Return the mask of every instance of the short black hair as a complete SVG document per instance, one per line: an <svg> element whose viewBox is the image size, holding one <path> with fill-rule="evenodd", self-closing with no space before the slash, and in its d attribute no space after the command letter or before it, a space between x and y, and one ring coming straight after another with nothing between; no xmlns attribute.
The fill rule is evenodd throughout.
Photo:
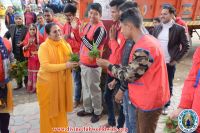
<svg viewBox="0 0 200 133"><path fill-rule="evenodd" d="M161 21L159 17L154 18L152 19L160 23Z"/></svg>
<svg viewBox="0 0 200 133"><path fill-rule="evenodd" d="M49 23L47 23L45 27L45 32L49 35L52 27L56 25L55 23L51 22Z"/></svg>
<svg viewBox="0 0 200 133"><path fill-rule="evenodd" d="M49 9L48 7L44 9L44 12L48 12L52 14L53 16L54 12L50 7Z"/></svg>
<svg viewBox="0 0 200 133"><path fill-rule="evenodd" d="M131 1L127 1L125 2L121 5L119 6L119 10L123 12L127 10L127 9L134 8L138 8L138 4L135 2Z"/></svg>
<svg viewBox="0 0 200 133"><path fill-rule="evenodd" d="M93 3L89 6L89 10L92 10L90 9L98 11L102 16L102 6L98 3Z"/></svg>
<svg viewBox="0 0 200 133"><path fill-rule="evenodd" d="M68 13L69 12L73 14L74 15L75 15L77 11L77 7L75 5L71 4L66 4L63 11L64 13Z"/></svg>
<svg viewBox="0 0 200 133"><path fill-rule="evenodd" d="M120 20L123 24L123 22L127 22L127 21L132 23L136 28L140 28L142 25L143 20L141 15L138 9L136 8L131 8L129 9L128 9L121 14L121 16Z"/></svg>
<svg viewBox="0 0 200 133"><path fill-rule="evenodd" d="M164 4L162 8L165 9L169 10L170 15L171 14L174 14L175 16L176 12L176 9L170 4Z"/></svg>
<svg viewBox="0 0 200 133"><path fill-rule="evenodd" d="M113 0L109 3L110 7L112 7L116 6L117 8L127 0Z"/></svg>

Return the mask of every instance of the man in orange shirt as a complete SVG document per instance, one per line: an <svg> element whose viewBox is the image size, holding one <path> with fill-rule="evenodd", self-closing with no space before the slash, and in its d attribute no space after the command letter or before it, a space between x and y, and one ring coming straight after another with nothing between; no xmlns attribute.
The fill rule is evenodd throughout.
<svg viewBox="0 0 200 133"><path fill-rule="evenodd" d="M163 53L159 43L153 36L145 34L142 28L142 17L137 8L129 9L122 13L120 20L121 24L121 31L126 38L134 40L135 44L132 49L129 58L129 64L125 66L111 64L109 61L102 59L98 59L97 62L98 65L105 68L108 68L117 79L119 79L121 84L122 84L115 97L115 100L121 104L123 98L124 92L127 88L125 83L128 83L128 92L131 103L136 107L136 115L137 129L137 133L154 133L156 129L157 122L164 106L168 101L170 96L168 83L167 70L164 58L164 53Z"/></svg>
<svg viewBox="0 0 200 133"><path fill-rule="evenodd" d="M81 24L79 19L76 16L77 9L75 5L69 4L67 4L64 8L63 12L66 17L67 22L65 24L63 29L64 35L65 40L69 43L72 49L73 53L75 53L79 55L80 48L81 44L81 40L79 36L79 30L80 24ZM73 70L74 86L74 108L75 108L80 104L81 96L82 85L81 82L81 70L79 67L77 70Z"/></svg>
<svg viewBox="0 0 200 133"><path fill-rule="evenodd" d="M54 17L54 13L52 9L48 8L47 7L44 11L44 15L47 23L53 22L59 26L61 30L63 29L63 25L55 18Z"/></svg>
<svg viewBox="0 0 200 133"><path fill-rule="evenodd" d="M111 53L109 57L109 61L113 64L120 64L121 62L121 60L123 49L125 45L126 40L122 34L120 30L121 30L120 25L119 18L120 20L119 6L123 4L126 1L122 0L112 0L109 5L110 5L111 11L112 21L113 19L113 24L111 28L110 27L109 38L109 43L108 43L110 50L111 48ZM111 73L111 72L108 71L107 79L107 83L105 88L104 97L107 108L108 114L108 122L103 126L105 127L109 127L114 126L116 125L114 109L114 105L113 98L112 98L116 89L118 89L120 85L119 81L115 80L115 79ZM123 112L123 107L124 106L120 105L120 109L118 118L117 122L117 128L123 128L125 120Z"/></svg>

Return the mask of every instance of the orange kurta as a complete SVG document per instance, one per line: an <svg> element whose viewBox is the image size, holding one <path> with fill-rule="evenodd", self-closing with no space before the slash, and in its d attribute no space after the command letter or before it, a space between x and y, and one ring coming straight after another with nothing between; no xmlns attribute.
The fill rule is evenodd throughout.
<svg viewBox="0 0 200 133"><path fill-rule="evenodd" d="M54 41L48 38L47 38L45 42L41 44L38 53L38 55L40 63L40 68L38 74L37 85L37 92L40 109L40 133L53 133L53 128L59 127L63 127L63 128L67 127L67 119L66 112L68 112L72 111L73 107L72 96L72 78L71 71L70 69L66 69L66 63L70 58L70 54L72 53L70 45L63 39L59 41Z"/></svg>

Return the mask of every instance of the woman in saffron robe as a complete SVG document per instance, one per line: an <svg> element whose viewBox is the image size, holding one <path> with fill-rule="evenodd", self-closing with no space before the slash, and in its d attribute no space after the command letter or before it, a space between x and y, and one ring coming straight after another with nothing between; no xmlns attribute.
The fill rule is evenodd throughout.
<svg viewBox="0 0 200 133"><path fill-rule="evenodd" d="M36 87L37 73L39 69L39 64L38 55L38 51L37 53L40 44L43 42L43 38L42 37L37 29L37 26L35 24L31 24L29 28L29 32L27 33L24 41L23 42L24 47L23 48L24 57L27 57L28 59L28 80L27 91L30 92L34 93L36 91Z"/></svg>
<svg viewBox="0 0 200 133"><path fill-rule="evenodd" d="M57 132L53 129L58 128L66 128L68 124L66 112L71 112L73 108L72 79L71 69L78 66L78 63L69 62L72 51L70 46L62 37L62 31L59 26L54 23L49 23L45 26L45 30L48 35L48 37L45 42L40 45L38 53L39 60L40 64L40 68L38 73L37 82L36 87L37 85L37 93L40 109L40 133L52 133Z"/></svg>

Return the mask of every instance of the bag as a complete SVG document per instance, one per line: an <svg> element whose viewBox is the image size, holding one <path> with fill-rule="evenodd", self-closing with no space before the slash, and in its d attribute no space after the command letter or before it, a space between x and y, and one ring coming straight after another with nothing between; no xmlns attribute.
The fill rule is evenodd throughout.
<svg viewBox="0 0 200 133"><path fill-rule="evenodd" d="M30 51L28 50L24 51L23 52L24 57L28 57L26 58L30 57Z"/></svg>

